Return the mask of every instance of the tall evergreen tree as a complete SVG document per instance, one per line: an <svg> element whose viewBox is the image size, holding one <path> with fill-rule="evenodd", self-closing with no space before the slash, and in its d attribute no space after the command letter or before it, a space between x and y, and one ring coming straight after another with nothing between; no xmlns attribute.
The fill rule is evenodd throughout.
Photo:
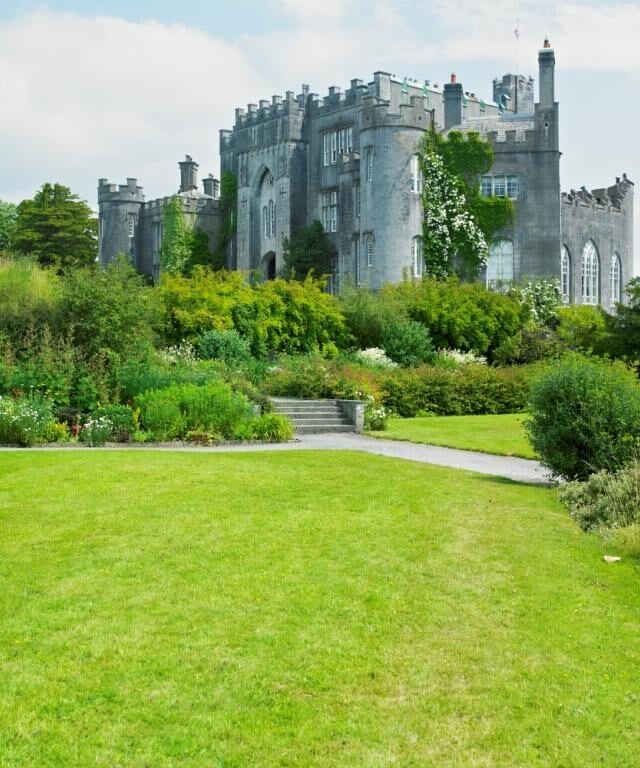
<svg viewBox="0 0 640 768"><path fill-rule="evenodd" d="M67 187L59 184L45 183L32 199L22 201L17 208L17 215L10 243L11 248L18 253L31 254L42 266L53 267L59 271L95 263L97 256L97 221L90 207Z"/></svg>

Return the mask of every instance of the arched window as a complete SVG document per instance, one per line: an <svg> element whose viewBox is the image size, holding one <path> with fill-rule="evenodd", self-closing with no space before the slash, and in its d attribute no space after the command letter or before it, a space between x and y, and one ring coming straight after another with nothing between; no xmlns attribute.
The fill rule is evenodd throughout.
<svg viewBox="0 0 640 768"><path fill-rule="evenodd" d="M622 290L622 276L621 263L619 255L615 253L612 260L610 270L610 309L615 309L615 304L621 302Z"/></svg>
<svg viewBox="0 0 640 768"><path fill-rule="evenodd" d="M598 304L599 298L599 256L595 245L593 241L589 240L583 249L582 260L582 303L587 304L594 305Z"/></svg>
<svg viewBox="0 0 640 768"><path fill-rule="evenodd" d="M571 262L569 253L567 248L563 244L561 252L561 296L562 302L566 304L570 303L571 295Z"/></svg>
<svg viewBox="0 0 640 768"><path fill-rule="evenodd" d="M275 226L276 222L275 211L275 205L273 200L270 200L268 205L269 211L268 232L267 236L271 237L275 237Z"/></svg>
<svg viewBox="0 0 640 768"><path fill-rule="evenodd" d="M413 277L421 277L423 273L423 264L424 260L423 256L422 239L419 235L411 239L411 273Z"/></svg>
<svg viewBox="0 0 640 768"><path fill-rule="evenodd" d="M269 215L267 206L265 205L263 208L263 233L265 238L269 238Z"/></svg>
<svg viewBox="0 0 640 768"><path fill-rule="evenodd" d="M423 192L423 172L419 155L416 154L411 157L411 178L412 192L419 194Z"/></svg>
<svg viewBox="0 0 640 768"><path fill-rule="evenodd" d="M497 241L490 246L486 270L486 275L487 287L492 290L501 291L506 291L510 286L514 278L514 258L513 241L504 239Z"/></svg>

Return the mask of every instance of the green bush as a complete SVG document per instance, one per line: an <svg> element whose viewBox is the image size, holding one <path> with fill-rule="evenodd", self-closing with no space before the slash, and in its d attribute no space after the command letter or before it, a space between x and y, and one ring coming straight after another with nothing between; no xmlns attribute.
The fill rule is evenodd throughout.
<svg viewBox="0 0 640 768"><path fill-rule="evenodd" d="M422 413L441 415L463 415L496 413L511 413L521 411L525 408L528 397L528 385L526 376L521 369L494 368L473 363L453 368L425 366L413 370L399 369L385 373L381 382L382 392L381 403L401 417L412 417Z"/></svg>
<svg viewBox="0 0 640 768"><path fill-rule="evenodd" d="M196 342L196 350L199 358L209 360L222 360L230 368L237 367L251 359L251 353L249 343L234 330L224 330L220 331L215 329L207 332L198 338Z"/></svg>
<svg viewBox="0 0 640 768"><path fill-rule="evenodd" d="M171 386L191 384L198 385L204 385L210 382L219 380L224 373L224 367L220 362L204 360L191 363L182 361L172 362L157 356L145 358L127 360L119 366L117 373L117 388L120 399L126 402L131 402L139 395L147 391L163 389Z"/></svg>
<svg viewBox="0 0 640 768"><path fill-rule="evenodd" d="M526 321L527 313L513 297L489 291L480 283L461 283L453 278L447 281L425 280L417 282L406 282L396 286L386 286L380 293L380 301L390 301L408 317L422 324L427 329L435 349L448 348L470 351L493 358L494 351L520 331Z"/></svg>
<svg viewBox="0 0 640 768"><path fill-rule="evenodd" d="M12 398L0 397L0 444L23 446L27 447L42 442L47 442L48 427L53 421L51 404L39 398Z"/></svg>
<svg viewBox="0 0 640 768"><path fill-rule="evenodd" d="M262 415L252 423L252 435L255 439L270 442L284 442L290 440L293 436L295 431L292 422L286 417L279 414L271 413Z"/></svg>
<svg viewBox="0 0 640 768"><path fill-rule="evenodd" d="M557 312L558 321L557 334L558 338L568 349L580 352L602 354L607 351L609 335L607 325L607 314L600 306L582 305L574 305L559 308Z"/></svg>
<svg viewBox="0 0 640 768"><path fill-rule="evenodd" d="M585 531L606 528L620 529L640 525L640 461L636 460L614 473L608 473L605 469L593 474L584 482L575 481L568 483L559 489L559 497L567 506L571 515Z"/></svg>
<svg viewBox="0 0 640 768"><path fill-rule="evenodd" d="M116 442L128 442L139 427L136 413L128 405L114 404L103 406L95 410L92 415L93 419L99 419L103 417L109 420L112 426L107 439Z"/></svg>
<svg viewBox="0 0 640 768"><path fill-rule="evenodd" d="M237 426L253 419L253 408L245 396L233 392L227 384L217 381L202 386L190 385L174 386L159 390L152 390L138 396L135 401L135 405L140 408L140 423L142 428L147 431L157 440L170 440L184 437L187 432L207 432L227 438L233 438Z"/></svg>
<svg viewBox="0 0 640 768"><path fill-rule="evenodd" d="M390 359L404 367L415 367L432 360L435 353L427 330L423 325L413 320L406 319L399 314L388 319L383 328L381 344L382 348Z"/></svg>
<svg viewBox="0 0 640 768"><path fill-rule="evenodd" d="M50 325L57 309L60 295L60 281L54 272L40 268L35 261L25 258L7 260L0 259L0 334L6 338L17 351L21 351L29 334L37 333L46 324Z"/></svg>
<svg viewBox="0 0 640 768"><path fill-rule="evenodd" d="M113 429L113 424L110 419L105 416L90 417L82 426L79 435L80 441L92 447L101 446L109 439Z"/></svg>
<svg viewBox="0 0 640 768"><path fill-rule="evenodd" d="M553 474L571 480L584 480L591 474L602 469L615 470L634 458L640 439L640 390L635 376L620 363L613 364L574 356L563 360L548 368L531 384L530 417L527 428L532 445Z"/></svg>

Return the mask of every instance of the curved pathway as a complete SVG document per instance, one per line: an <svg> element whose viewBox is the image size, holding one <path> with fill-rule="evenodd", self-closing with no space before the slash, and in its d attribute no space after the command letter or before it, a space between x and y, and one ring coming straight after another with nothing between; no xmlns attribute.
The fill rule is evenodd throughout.
<svg viewBox="0 0 640 768"><path fill-rule="evenodd" d="M208 447L179 444L154 445L144 444L134 446L113 444L104 448L95 448L91 450L144 450L210 452L214 453L307 450L353 450L407 460L467 470L489 475L497 476L524 483L546 484L550 482L545 469L539 462L515 457L510 457L401 441L373 438L354 433L302 435L287 443L226 444ZM28 450L86 450L85 446L71 446L67 448L52 447L33 448ZM3 450L25 450L8 448Z"/></svg>

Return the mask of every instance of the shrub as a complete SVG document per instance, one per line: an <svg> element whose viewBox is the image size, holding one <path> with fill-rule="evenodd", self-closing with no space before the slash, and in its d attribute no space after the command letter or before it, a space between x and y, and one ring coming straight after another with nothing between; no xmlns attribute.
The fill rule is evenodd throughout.
<svg viewBox="0 0 640 768"><path fill-rule="evenodd" d="M46 442L47 429L50 423L53 422L51 405L42 399L34 398L12 398L0 397L0 444L24 446L28 447L40 442Z"/></svg>
<svg viewBox="0 0 640 768"><path fill-rule="evenodd" d="M109 420L112 426L107 439L117 442L128 442L134 432L138 431L139 427L137 415L128 405L113 404L100 407L92 414L93 419L105 418Z"/></svg>
<svg viewBox="0 0 640 768"><path fill-rule="evenodd" d="M210 330L198 338L196 342L196 350L199 357L208 360L216 359L221 360L230 368L237 367L251 358L250 344L234 330Z"/></svg>
<svg viewBox="0 0 640 768"><path fill-rule="evenodd" d="M485 365L468 364L454 368L423 366L417 369L406 369L386 373L382 380L382 404L401 417L412 417L422 413L430 413L438 415L455 415L495 413L511 413L523 410L528 400L528 384L524 372L519 369L508 369L492 368Z"/></svg>
<svg viewBox="0 0 640 768"><path fill-rule="evenodd" d="M60 289L59 279L53 272L41 268L31 259L22 258L11 260L0 260L0 330L18 351L23 345L28 333L40 330L44 324L50 324L58 305Z"/></svg>
<svg viewBox="0 0 640 768"><path fill-rule="evenodd" d="M531 417L526 425L532 445L553 474L571 480L584 480L592 473L602 469L615 470L633 458L640 438L640 391L633 373L619 363L613 364L574 356L547 368L532 384L530 407Z"/></svg>
<svg viewBox="0 0 640 768"><path fill-rule="evenodd" d="M109 438L113 429L113 424L110 419L105 416L91 417L83 424L79 434L80 441L85 443L91 447L102 446Z"/></svg>
<svg viewBox="0 0 640 768"><path fill-rule="evenodd" d="M43 432L43 442L48 443L67 442L70 438L70 434L69 429L66 424L55 422L49 422L46 426Z"/></svg>
<svg viewBox="0 0 640 768"><path fill-rule="evenodd" d="M160 390L152 390L138 396L135 403L140 409L140 421L142 428L150 432L156 440L168 440L184 437L187 432L207 432L227 438L232 438L237 426L253 418L253 408L245 396L233 392L227 384L217 381L203 386L190 385L174 386Z"/></svg>
<svg viewBox="0 0 640 768"><path fill-rule="evenodd" d="M415 367L433 359L434 352L428 332L424 326L418 322L397 315L387 320L384 326L382 336L382 346L389 358L404 367Z"/></svg>
<svg viewBox="0 0 640 768"><path fill-rule="evenodd" d="M558 338L568 348L575 351L600 354L606 351L608 344L607 314L601 307L588 305L574 305L558 309L557 314L559 323L557 329Z"/></svg>
<svg viewBox="0 0 640 768"><path fill-rule="evenodd" d="M354 356L359 364L375 369L392 368L396 368L398 364L388 357L383 349L376 347L372 347L357 351Z"/></svg>
<svg viewBox="0 0 640 768"><path fill-rule="evenodd" d="M640 461L636 460L614 473L608 473L605 469L593 474L584 482L575 481L568 483L559 490L560 499L566 504L571 515L585 531L603 528L625 528L640 524Z"/></svg>
<svg viewBox="0 0 640 768"><path fill-rule="evenodd" d="M290 419L280 414L271 413L262 415L252 423L252 435L255 439L270 442L284 442L290 440L294 434L294 427Z"/></svg>

